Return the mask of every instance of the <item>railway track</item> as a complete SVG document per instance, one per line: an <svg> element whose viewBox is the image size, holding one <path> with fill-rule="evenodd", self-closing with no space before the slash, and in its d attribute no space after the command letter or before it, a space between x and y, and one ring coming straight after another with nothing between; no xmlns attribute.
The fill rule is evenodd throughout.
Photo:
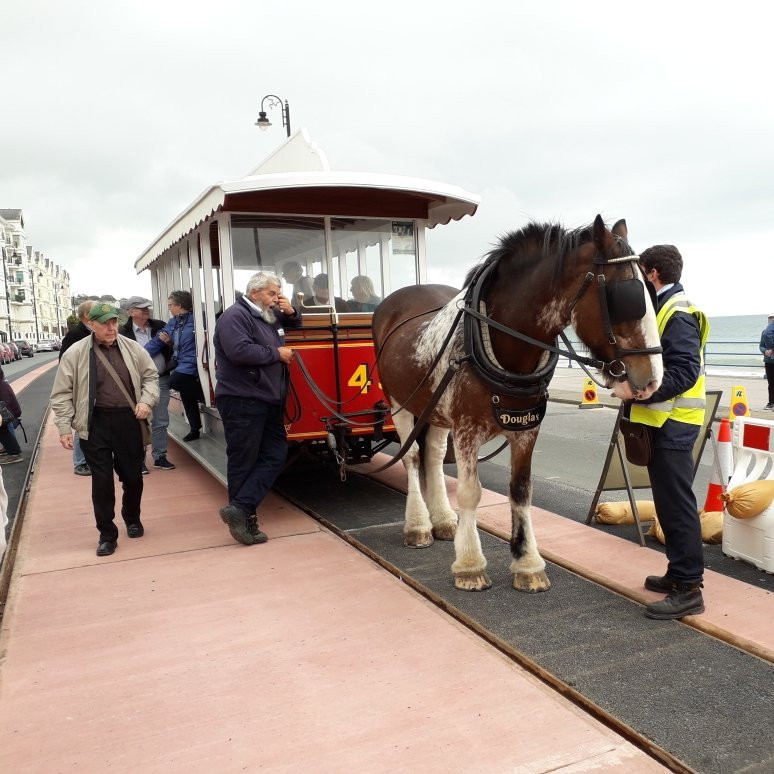
<svg viewBox="0 0 774 774"><path fill-rule="evenodd" d="M330 471L293 468L277 484L284 497L465 625L524 668L673 771L719 774L774 771L774 690L774 667L742 644L734 646L678 622L656 622L644 617L640 605L600 584L582 567L566 568L549 561L552 590L546 594L524 595L510 589L509 546L502 536L484 532L481 540L494 588L480 595L455 590L449 573L454 549L450 543L437 543L428 550L407 550L402 544L403 493L365 476L352 474L345 487L330 487Z"/></svg>

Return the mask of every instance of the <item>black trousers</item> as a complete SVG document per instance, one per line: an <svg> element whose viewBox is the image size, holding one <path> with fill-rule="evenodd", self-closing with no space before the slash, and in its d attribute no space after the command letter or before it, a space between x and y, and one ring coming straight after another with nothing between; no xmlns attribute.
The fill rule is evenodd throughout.
<svg viewBox="0 0 774 774"><path fill-rule="evenodd" d="M198 375L181 373L175 370L170 376L169 383L169 388L179 392L187 420L192 430L200 430L202 426L198 402L204 400L201 384Z"/></svg>
<svg viewBox="0 0 774 774"><path fill-rule="evenodd" d="M774 362L771 363L768 362L764 363L766 377L768 382L768 404L774 403Z"/></svg>
<svg viewBox="0 0 774 774"><path fill-rule="evenodd" d="M695 496L692 489L693 473L692 450L675 450L656 447L654 451L654 459L648 467L655 508L665 536L668 562L667 573L682 583L697 583L702 581L704 567L700 520Z"/></svg>
<svg viewBox="0 0 774 774"><path fill-rule="evenodd" d="M266 495L281 471L287 457L287 441L283 420L283 406L266 403L256 399L220 395L217 399L217 407L222 420L227 447L227 479L229 503L240 508L248 514L253 514Z"/></svg>
<svg viewBox="0 0 774 774"><path fill-rule="evenodd" d="M128 408L106 409L95 408L89 430L89 440L81 439L80 445L91 471L92 499L96 523L102 541L116 541L118 536L118 530L114 522L115 494L114 471L116 472L123 487L121 516L126 524L140 523L140 508L143 489L142 466L144 455L140 425L132 410Z"/></svg>

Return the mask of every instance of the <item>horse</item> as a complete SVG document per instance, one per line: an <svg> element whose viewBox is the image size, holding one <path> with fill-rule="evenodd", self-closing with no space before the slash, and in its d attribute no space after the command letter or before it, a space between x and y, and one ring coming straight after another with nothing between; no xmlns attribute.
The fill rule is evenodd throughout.
<svg viewBox="0 0 774 774"><path fill-rule="evenodd" d="M511 569L513 588L531 593L551 588L531 525L531 458L547 403L547 388L560 353L595 366L608 388L625 387L640 400L648 397L660 386L663 370L652 292L627 241L627 224L621 219L609 230L598 214L592 225L570 231L558 224L531 223L500 238L499 242L468 274L462 291L446 285L424 285L401 288L386 297L373 314L373 333L381 384L390 402L394 424L402 443L408 482L403 538L406 547L423 548L438 540L454 540L455 558L451 568L457 589L480 592L491 586L476 524L476 510L482 494L477 472L478 452L484 443L502 434L510 447ZM448 502L442 466L450 430L457 464L459 517ZM556 348L556 339L570 323L593 358ZM413 439L423 424L423 445Z"/></svg>

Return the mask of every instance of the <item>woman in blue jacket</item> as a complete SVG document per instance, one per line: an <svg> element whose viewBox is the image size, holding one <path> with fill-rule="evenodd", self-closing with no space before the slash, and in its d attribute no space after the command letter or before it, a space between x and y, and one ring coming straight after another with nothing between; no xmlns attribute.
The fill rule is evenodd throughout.
<svg viewBox="0 0 774 774"><path fill-rule="evenodd" d="M145 347L152 356L167 348L172 350L170 365L170 388L179 392L191 431L182 439L186 442L199 439L202 424L199 409L199 402L204 400L201 384L199 379L197 361L197 348L195 334L191 292L179 290L171 292L168 299L168 309L172 316L166 325Z"/></svg>

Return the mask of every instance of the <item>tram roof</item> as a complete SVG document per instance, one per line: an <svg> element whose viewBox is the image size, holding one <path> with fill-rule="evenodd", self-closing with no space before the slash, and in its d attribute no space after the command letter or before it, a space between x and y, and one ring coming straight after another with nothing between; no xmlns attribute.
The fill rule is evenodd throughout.
<svg viewBox="0 0 774 774"><path fill-rule="evenodd" d="M228 212L333 216L408 218L424 219L431 228L475 213L481 198L456 186L424 179L384 174L328 171L324 170L252 174L236 180L221 181L209 187L163 231L135 262L137 273L147 268L167 249L188 235L201 224L219 212Z"/></svg>

